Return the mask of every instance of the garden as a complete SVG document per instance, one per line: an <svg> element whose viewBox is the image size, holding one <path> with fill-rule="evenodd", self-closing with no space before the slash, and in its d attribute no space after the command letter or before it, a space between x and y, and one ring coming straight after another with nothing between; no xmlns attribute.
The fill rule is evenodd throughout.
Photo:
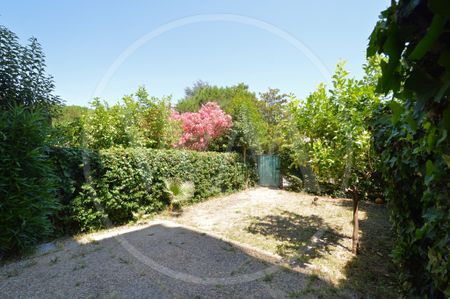
<svg viewBox="0 0 450 299"><path fill-rule="evenodd" d="M304 99L271 88L256 94L244 83L221 87L200 80L185 89L185 96L177 101L169 97L153 97L144 85L114 103L95 97L88 107L67 105L56 95L53 78L46 72L45 56L38 41L32 37L26 45L8 28L0 26L0 291L6 297L159 297L210 297L335 298L446 298L450 296L449 272L450 124L450 8L445 1L396 1L383 12L370 37L361 77L349 74L344 61L338 62L329 85L321 84ZM280 162L280 189L259 187L258 159L262 154L277 157Z"/></svg>

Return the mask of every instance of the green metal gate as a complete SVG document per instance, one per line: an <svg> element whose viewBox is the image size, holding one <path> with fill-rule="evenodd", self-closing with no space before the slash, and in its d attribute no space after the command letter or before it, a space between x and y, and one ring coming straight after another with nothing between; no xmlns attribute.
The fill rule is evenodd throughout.
<svg viewBox="0 0 450 299"><path fill-rule="evenodd" d="M278 156L274 155L259 155L258 158L258 167L259 181L259 185L263 186L274 187L280 187L281 182L280 179L280 161Z"/></svg>

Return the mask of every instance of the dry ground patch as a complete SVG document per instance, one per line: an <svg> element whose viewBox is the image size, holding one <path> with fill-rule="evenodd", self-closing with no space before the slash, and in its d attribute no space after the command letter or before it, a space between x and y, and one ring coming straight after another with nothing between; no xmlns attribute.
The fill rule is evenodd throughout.
<svg viewBox="0 0 450 299"><path fill-rule="evenodd" d="M354 290L363 297L386 298L394 298L398 296L394 287L394 270L388 255L392 247L392 236L386 206L361 202L359 215L361 248L360 254L356 256L351 253L352 219L352 203L350 199L319 197L318 201L313 200L315 196L265 188L254 188L235 194L214 199L186 208L180 217L168 217L174 221L218 234L235 241L253 246L276 255L288 262L290 268L327 281L335 288ZM312 292L321 292L321 290L315 290L313 282L310 288Z"/></svg>
<svg viewBox="0 0 450 299"><path fill-rule="evenodd" d="M393 270L388 257L392 242L386 208L368 203L362 203L360 216L361 254L355 256L351 254L351 201L347 199L336 199L321 197L314 202L314 196L264 188L256 188L212 199L186 208L180 216L160 215L146 223L134 224L54 242L51 250L0 265L0 298L122 298L136 297L169 298L398 298L392 283ZM119 240L125 240L140 254L153 261L157 266L146 264Z"/></svg>

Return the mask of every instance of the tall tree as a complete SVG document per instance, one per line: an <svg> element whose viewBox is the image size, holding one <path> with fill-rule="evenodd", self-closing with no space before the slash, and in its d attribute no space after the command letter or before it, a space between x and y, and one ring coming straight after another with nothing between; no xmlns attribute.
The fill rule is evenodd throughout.
<svg viewBox="0 0 450 299"><path fill-rule="evenodd" d="M268 91L258 94L261 96L259 97L260 101L259 104L261 113L262 113L266 121L270 125L276 125L283 119L286 114L286 106L289 100L290 95L282 93L281 94L279 89L268 88Z"/></svg>
<svg viewBox="0 0 450 299"><path fill-rule="evenodd" d="M342 191L354 184L360 185L369 178L374 169L373 163L370 162L372 153L368 120L371 116L373 110L380 101L380 97L376 94L372 78L379 75L380 56L368 60L365 66L366 73L363 79L359 80L349 77L349 73L344 68L343 62L338 64L332 81L333 86L328 92L323 84L303 101L294 100L289 105L289 117L286 117L283 125L285 129L285 141L284 148L289 150L294 165L311 168L318 182L325 186L330 184L335 188L341 187ZM359 190L362 196L367 196L366 190Z"/></svg>
<svg viewBox="0 0 450 299"><path fill-rule="evenodd" d="M258 105L261 113L268 125L267 130L267 135L266 142L263 146L265 152L273 153L278 151L283 142L282 132L280 124L282 120L286 119L287 113L287 104L291 95L280 93L280 89L275 89L269 88L268 91L261 93L260 94Z"/></svg>
<svg viewBox="0 0 450 299"><path fill-rule="evenodd" d="M233 120L233 126L226 137L227 149L236 151L242 153L245 162L250 154L253 159L255 155L262 152L262 146L265 142L265 138L267 138L267 125L258 109L253 97L244 95L234 97L228 108L228 110L232 116Z"/></svg>

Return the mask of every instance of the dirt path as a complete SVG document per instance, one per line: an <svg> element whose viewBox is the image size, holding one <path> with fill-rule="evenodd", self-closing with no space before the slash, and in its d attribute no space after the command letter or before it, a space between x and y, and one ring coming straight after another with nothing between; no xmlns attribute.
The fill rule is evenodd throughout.
<svg viewBox="0 0 450 299"><path fill-rule="evenodd" d="M0 267L0 298L79 298L83 297L120 298L141 297L158 298L354 298L359 291L343 283L346 279L345 266L352 262L353 257L346 248L349 242L347 237L351 212L348 207L348 200L337 200L322 198L313 204L312 196L262 188L257 188L210 200L187 208L180 217L161 216L144 225L126 226L73 239L58 241L53 249ZM378 212L373 218L383 229L383 219ZM363 207L361 215L363 229L368 210ZM370 298L381 293L366 294Z"/></svg>

